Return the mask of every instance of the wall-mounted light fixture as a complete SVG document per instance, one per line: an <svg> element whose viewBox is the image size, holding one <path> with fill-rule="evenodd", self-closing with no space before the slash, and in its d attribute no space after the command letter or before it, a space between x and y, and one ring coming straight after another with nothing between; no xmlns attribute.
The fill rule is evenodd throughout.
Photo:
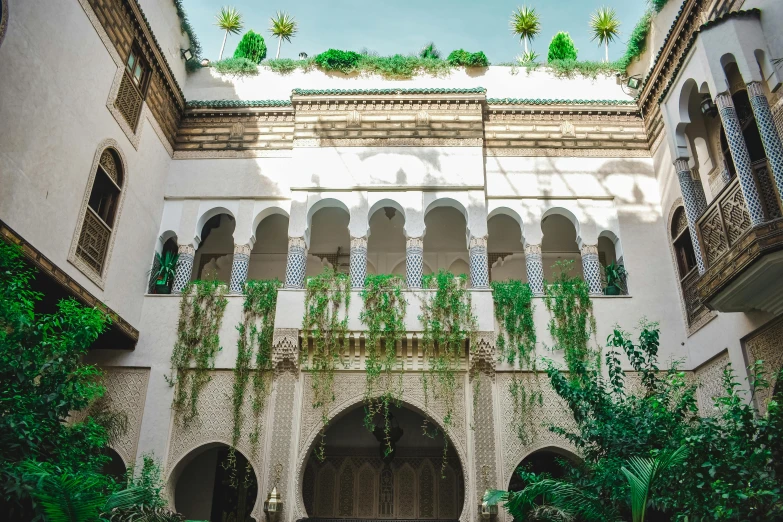
<svg viewBox="0 0 783 522"><path fill-rule="evenodd" d="M187 61L193 58L193 56L192 52L190 48L186 49L181 49L181 57Z"/></svg>
<svg viewBox="0 0 783 522"><path fill-rule="evenodd" d="M489 504L486 499L489 493L489 490L486 490L484 494L483 499L480 505L480 515L481 519L487 521L498 514L498 509L497 504Z"/></svg>
<svg viewBox="0 0 783 522"><path fill-rule="evenodd" d="M263 510L267 516L267 522L275 522L283 508L283 503L277 491L276 487L273 488L264 504Z"/></svg>
<svg viewBox="0 0 783 522"><path fill-rule="evenodd" d="M701 111L704 115L708 115L712 117L716 116L718 112L716 107L709 94L703 94L700 104Z"/></svg>
<svg viewBox="0 0 783 522"><path fill-rule="evenodd" d="M635 90L639 88L641 84L641 79L637 76L633 76L627 79L627 86L631 89Z"/></svg>

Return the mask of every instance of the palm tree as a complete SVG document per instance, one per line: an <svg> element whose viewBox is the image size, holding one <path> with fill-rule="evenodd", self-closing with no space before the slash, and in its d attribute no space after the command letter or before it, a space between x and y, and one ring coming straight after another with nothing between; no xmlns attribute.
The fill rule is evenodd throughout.
<svg viewBox="0 0 783 522"><path fill-rule="evenodd" d="M294 18L294 17L285 12L279 12L278 10L275 17L271 18L270 32L279 39L278 46L275 59L278 59L280 51L282 40L286 40L290 43L292 37L296 34L297 28L297 23Z"/></svg>
<svg viewBox="0 0 783 522"><path fill-rule="evenodd" d="M590 26L593 36L592 40L598 40L599 44L604 44L605 48L605 61L609 62L608 49L608 44L613 41L619 34L619 30L620 22L617 18L615 10L608 7L600 7L596 12L591 15Z"/></svg>
<svg viewBox="0 0 783 522"><path fill-rule="evenodd" d="M644 522L650 492L657 479L669 468L683 462L687 456L688 450L687 446L682 446L674 451L662 451L654 458L631 457L621 469L629 484L631 493L632 522Z"/></svg>
<svg viewBox="0 0 783 522"><path fill-rule="evenodd" d="M517 34L524 43L525 54L528 54L528 41L533 39L540 31L541 27L539 17L534 8L525 7L518 7L516 11L512 13L512 16L509 23L512 33Z"/></svg>
<svg viewBox="0 0 783 522"><path fill-rule="evenodd" d="M222 7L220 13L216 17L216 24L220 29L225 31L224 37L220 51L219 60L221 60L228 34L239 34L243 26L242 21L242 15L233 7Z"/></svg>

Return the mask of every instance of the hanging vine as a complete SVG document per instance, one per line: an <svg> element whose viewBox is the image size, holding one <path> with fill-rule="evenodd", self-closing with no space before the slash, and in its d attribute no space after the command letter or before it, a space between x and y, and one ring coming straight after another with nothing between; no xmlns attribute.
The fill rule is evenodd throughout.
<svg viewBox="0 0 783 522"><path fill-rule="evenodd" d="M564 357L571 380L584 375L587 368L600 366L600 352L590 347L590 339L595 335L596 326L588 284L580 277L569 277L573 261L559 262L554 266L559 270L554 283L545 282L545 294L544 303L551 316L548 329L555 343L555 348L564 351Z"/></svg>
<svg viewBox="0 0 783 522"><path fill-rule="evenodd" d="M182 291L176 341L171 358L171 373L166 379L170 386L176 386L173 403L173 408L182 415L187 424L198 415L197 407L199 394L210 379L209 372L214 366L215 357L220 348L219 332L227 302L225 285L218 281L195 281L188 284Z"/></svg>
<svg viewBox="0 0 783 522"><path fill-rule="evenodd" d="M274 317L277 299L277 292L281 285L280 280L249 280L244 287L245 298L243 308L243 320L238 326L237 356L234 371L234 379L232 403L233 417L232 443L226 461L226 469L230 469L229 479L232 486L237 487L236 459L235 450L241 436L245 420L242 408L244 403L247 386L252 376L252 398L253 428L249 435L253 456L257 455L259 437L260 419L269 389L269 381L272 370L272 343L274 328Z"/></svg>
<svg viewBox="0 0 783 522"><path fill-rule="evenodd" d="M328 425L328 410L334 400L334 372L344 353L347 332L348 312L350 301L350 280L347 274L336 273L332 268L325 268L323 272L317 276L308 278L306 282L305 311L302 330L309 333L313 340L313 353L308 365L307 349L300 352L300 365L309 369L311 373L313 396L312 407L320 409L322 420L320 443L314 451L317 458L322 462L325 458L325 432ZM340 319L340 306L344 307L343 319Z"/></svg>
<svg viewBox="0 0 783 522"><path fill-rule="evenodd" d="M464 274L460 276L441 270L437 274L427 275L422 278L423 289L434 290L422 292L422 313L419 317L423 327L423 354L428 363L428 369L422 375L422 381L426 406L431 392L434 399L442 401L445 412L443 420L444 430L444 446L441 472L444 476L447 463L448 439L448 432L452 424L455 402L455 393L457 381L457 372L460 368L460 361L465 341L469 340L471 346L475 346L477 320L472 310L471 296L467 289L467 278ZM424 432L428 434L427 423L425 418Z"/></svg>
<svg viewBox="0 0 783 522"><path fill-rule="evenodd" d="M366 382L365 399L365 427L372 432L375 428L375 417L380 415L384 416L384 425L385 457L393 452L391 434L390 405L399 406L403 392L403 363L397 359L396 348L406 332L404 321L407 303L402 293L404 283L398 275L368 275L365 280L364 290L360 294L364 302L364 307L359 318L366 327L365 354Z"/></svg>
<svg viewBox="0 0 783 522"><path fill-rule="evenodd" d="M539 385L535 359L536 335L533 314L535 308L532 302L533 294L529 285L518 280L492 282L495 316L500 326L500 331L496 341L499 358L515 368L512 379L509 383L509 391L512 401L512 425L523 444L528 444L533 429L531 411L534 407L542 405L543 396ZM534 372L535 384L531 387L527 388L516 371L517 360L520 368L528 367Z"/></svg>

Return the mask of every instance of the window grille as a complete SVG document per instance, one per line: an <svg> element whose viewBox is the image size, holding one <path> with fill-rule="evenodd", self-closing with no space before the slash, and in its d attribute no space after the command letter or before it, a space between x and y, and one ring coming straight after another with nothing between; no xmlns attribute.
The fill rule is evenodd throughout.
<svg viewBox="0 0 783 522"><path fill-rule="evenodd" d="M77 247L77 255L94 270L100 275L103 270L103 266L106 255L111 234L111 230L95 213L92 209L88 207L86 212Z"/></svg>
<svg viewBox="0 0 783 522"><path fill-rule="evenodd" d="M141 94L133 83L127 72L123 74L115 104L116 109L117 108L134 131L136 127L141 111L143 100Z"/></svg>

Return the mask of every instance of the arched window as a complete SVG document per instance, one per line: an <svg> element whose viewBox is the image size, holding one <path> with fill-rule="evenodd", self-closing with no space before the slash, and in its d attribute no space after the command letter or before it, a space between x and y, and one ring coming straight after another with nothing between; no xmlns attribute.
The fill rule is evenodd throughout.
<svg viewBox="0 0 783 522"><path fill-rule="evenodd" d="M678 276L681 281L696 267L696 260L691 239L684 207L679 206L675 211L672 221L671 229L671 234L675 255L677 262Z"/></svg>
<svg viewBox="0 0 783 522"><path fill-rule="evenodd" d="M102 286L113 237L121 207L125 180L123 162L117 148L110 146L101 146L96 157L88 183L80 218L75 235L76 240L72 246L70 260L98 285Z"/></svg>

